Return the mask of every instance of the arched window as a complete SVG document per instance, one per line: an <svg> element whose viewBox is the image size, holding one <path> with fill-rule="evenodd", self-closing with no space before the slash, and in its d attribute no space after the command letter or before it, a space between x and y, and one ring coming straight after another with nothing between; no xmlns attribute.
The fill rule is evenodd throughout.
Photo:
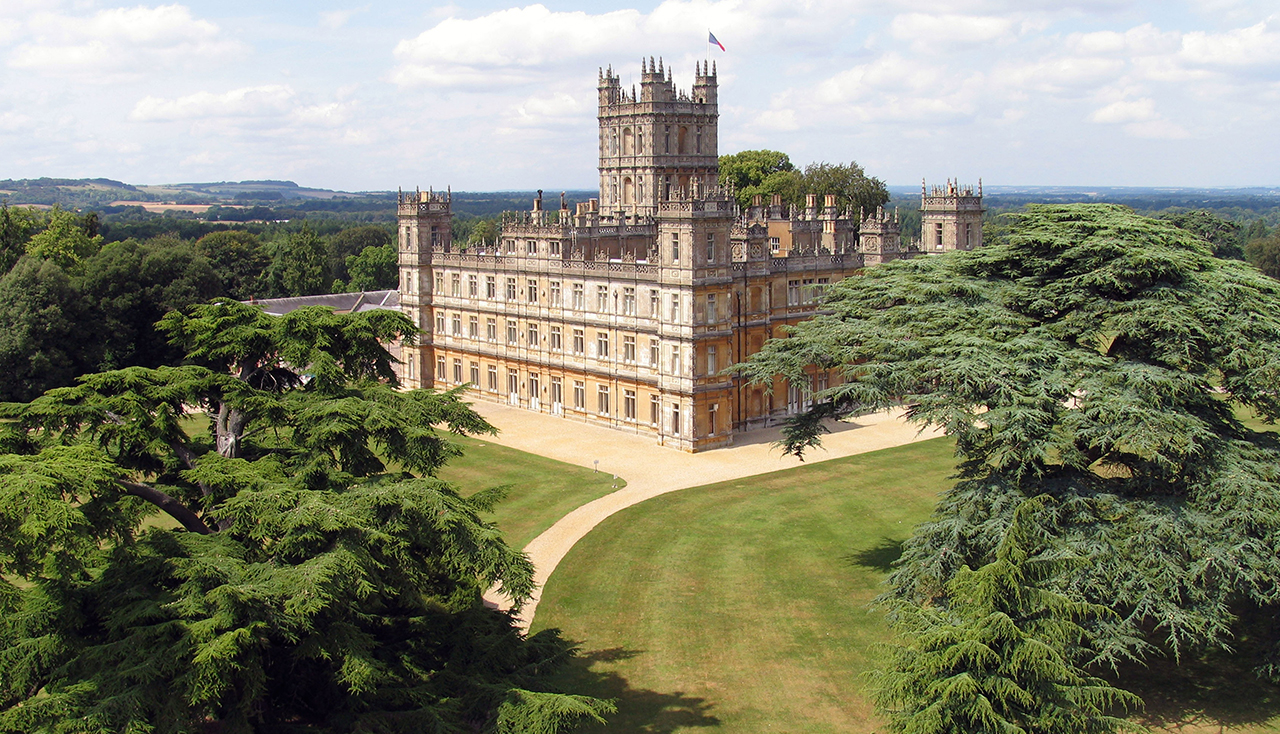
<svg viewBox="0 0 1280 734"><path fill-rule="evenodd" d="M629 177L625 177L623 180L623 188L622 193L624 205L630 205L635 203L635 188L633 180Z"/></svg>
<svg viewBox="0 0 1280 734"><path fill-rule="evenodd" d="M678 154L682 154L686 153L686 149L687 127L681 126L678 131Z"/></svg>
<svg viewBox="0 0 1280 734"><path fill-rule="evenodd" d="M622 137L622 155L634 155L634 148L633 133L631 128L628 127L623 130Z"/></svg>

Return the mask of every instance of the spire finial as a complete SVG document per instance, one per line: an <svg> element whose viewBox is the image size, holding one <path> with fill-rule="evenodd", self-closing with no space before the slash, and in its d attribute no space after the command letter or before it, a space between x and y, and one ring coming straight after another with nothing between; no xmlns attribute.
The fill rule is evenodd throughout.
<svg viewBox="0 0 1280 734"><path fill-rule="evenodd" d="M712 60L712 67L711 74L712 78L717 76L716 65L716 61Z"/></svg>

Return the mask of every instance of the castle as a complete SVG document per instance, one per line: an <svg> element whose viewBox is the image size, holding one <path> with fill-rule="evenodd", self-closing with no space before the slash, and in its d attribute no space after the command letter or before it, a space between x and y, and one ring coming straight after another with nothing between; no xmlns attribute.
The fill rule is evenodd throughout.
<svg viewBox="0 0 1280 734"><path fill-rule="evenodd" d="M599 197L569 210L562 193L558 209L546 209L540 191L530 211L506 214L495 245L460 249L451 242L450 194L431 191L400 195L399 206L400 306L423 330L417 345L404 347L403 381L407 386L446 389L469 384L472 396L647 435L664 445L695 452L730 444L734 435L798 412L837 376L813 369L808 384L748 385L742 378L721 372L820 309L822 289L867 267L907 256L981 246L981 192L953 184L922 191L923 238L919 246L903 248L895 213L839 211L835 195L809 196L803 210L757 197L744 212L718 182L718 87L715 67L698 66L691 91L677 91L666 68L651 58L643 64L639 91L623 89L613 69L599 71Z"/></svg>

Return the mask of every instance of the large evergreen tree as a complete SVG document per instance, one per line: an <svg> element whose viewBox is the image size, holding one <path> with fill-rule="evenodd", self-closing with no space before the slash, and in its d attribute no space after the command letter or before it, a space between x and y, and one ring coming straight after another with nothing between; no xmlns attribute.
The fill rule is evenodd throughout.
<svg viewBox="0 0 1280 734"><path fill-rule="evenodd" d="M820 438L824 419L851 411L905 404L911 421L942 426L956 439L961 473L930 521L917 528L892 579L892 596L916 604L945 603L959 569L983 567L995 558L1017 508L1029 497L1049 495L1059 507L1045 522L1059 548L1083 560L1048 580L1048 587L1078 602L1103 605L1115 615L1088 623L1089 643L1100 662L1161 650L1173 654L1229 643L1241 609L1275 617L1280 606L1280 454L1274 434L1255 434L1232 411L1252 411L1268 420L1280 416L1280 285L1244 263L1216 258L1202 240L1179 228L1109 205L1032 206L1018 215L1002 243L972 252L925 257L877 267L831 288L824 315L791 328L789 338L770 341L744 368L759 381L780 373L806 386L808 364L842 371L846 380L821 394L813 410L791 423L786 447L800 453Z"/></svg>
<svg viewBox="0 0 1280 734"><path fill-rule="evenodd" d="M895 605L904 641L895 648L893 669L871 673L878 705L890 715L890 729L901 734L1081 734L1111 732L1127 726L1117 715L1140 704L1138 699L1085 672L1080 665L1087 660L1086 631L1081 622L1111 614L1106 608L1075 601L1046 587L1076 560L1059 554L1034 517L1051 503L1044 496L1027 500L1019 506L991 561L975 570L963 566L946 585L947 604L921 606L900 602Z"/></svg>
<svg viewBox="0 0 1280 734"><path fill-rule="evenodd" d="M0 464L0 732L372 732L553 731L610 709L605 702L539 690L539 679L572 652L553 632L523 638L510 616L482 606L481 590L495 583L519 601L531 592L531 567L479 514L496 499L491 492L465 499L434 473L457 449L442 432L481 433L493 430L454 393L396 390L386 343L416 332L406 316L384 310L348 316L311 308L273 319L252 306L227 301L166 315L161 328L188 353L189 364L96 373L25 405L9 405ZM208 430L195 430L197 410L208 416Z"/></svg>

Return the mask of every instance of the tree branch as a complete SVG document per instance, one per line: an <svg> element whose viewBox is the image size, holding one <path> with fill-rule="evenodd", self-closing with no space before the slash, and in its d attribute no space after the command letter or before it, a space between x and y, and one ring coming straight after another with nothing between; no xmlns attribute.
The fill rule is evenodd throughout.
<svg viewBox="0 0 1280 734"><path fill-rule="evenodd" d="M205 524L201 518L181 503L162 491L144 484L119 480L119 484L125 489L125 494L138 497L156 506L171 516L190 532L207 535L214 532Z"/></svg>

